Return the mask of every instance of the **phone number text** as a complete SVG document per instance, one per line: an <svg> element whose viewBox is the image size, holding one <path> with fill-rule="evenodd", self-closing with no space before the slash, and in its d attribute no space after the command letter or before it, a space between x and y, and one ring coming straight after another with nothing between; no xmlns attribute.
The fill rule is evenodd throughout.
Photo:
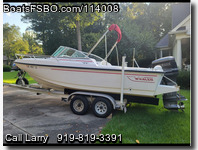
<svg viewBox="0 0 198 150"><path fill-rule="evenodd" d="M86 135L82 134L75 135L73 134L69 134L61 135L63 134L58 134L57 137L57 142L60 143L71 143L75 142L84 143L94 143L98 141L98 142L102 143L104 142L108 143L110 142L115 143L119 142L117 143L122 143L122 136L120 133L119 135L113 134L109 135L111 134L101 134L97 136L98 135L92 134L84 134Z"/></svg>

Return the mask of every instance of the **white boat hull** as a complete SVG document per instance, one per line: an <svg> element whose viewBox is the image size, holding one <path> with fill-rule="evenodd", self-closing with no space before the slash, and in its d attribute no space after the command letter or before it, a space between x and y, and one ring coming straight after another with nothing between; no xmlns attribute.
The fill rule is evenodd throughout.
<svg viewBox="0 0 198 150"><path fill-rule="evenodd" d="M16 65L23 70L24 70L44 88L52 88L56 90L62 90L67 89L89 91L109 93L120 94L121 90L121 66L118 70L107 68L109 69L101 68L87 68L70 66L66 66L62 65L63 66L42 65L27 63L19 63L18 64L16 60ZM145 71L134 69L134 71L130 68L126 67L124 78L124 94L127 95L148 96L152 97L159 94L172 92L175 91L179 91L178 87L174 86L170 86L160 85L163 76L163 72L161 73L153 71Z"/></svg>

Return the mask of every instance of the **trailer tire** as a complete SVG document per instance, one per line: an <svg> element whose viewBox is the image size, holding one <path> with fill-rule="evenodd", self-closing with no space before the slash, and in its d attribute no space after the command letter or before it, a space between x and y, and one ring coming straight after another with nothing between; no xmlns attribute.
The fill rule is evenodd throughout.
<svg viewBox="0 0 198 150"><path fill-rule="evenodd" d="M70 108L74 114L81 115L83 115L87 113L89 107L89 103L86 97L84 96L77 95L75 96L71 99L70 106Z"/></svg>
<svg viewBox="0 0 198 150"><path fill-rule="evenodd" d="M92 106L93 113L96 114L94 115L101 118L105 118L107 117L112 113L113 107L111 103L108 99L102 97L98 97L93 101Z"/></svg>
<svg viewBox="0 0 198 150"><path fill-rule="evenodd" d="M19 77L16 81L17 86L18 85L22 85L22 82L20 78L19 80ZM29 83L29 81L25 78L22 79L24 81L25 85L28 85Z"/></svg>

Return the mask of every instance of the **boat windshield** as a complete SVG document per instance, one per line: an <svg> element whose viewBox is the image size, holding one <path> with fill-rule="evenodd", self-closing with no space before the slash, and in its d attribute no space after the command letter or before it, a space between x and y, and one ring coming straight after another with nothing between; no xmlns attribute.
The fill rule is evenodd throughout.
<svg viewBox="0 0 198 150"><path fill-rule="evenodd" d="M52 57L66 57L69 58L67 57L76 58L89 58L82 52L68 47L60 46L52 55Z"/></svg>
<svg viewBox="0 0 198 150"><path fill-rule="evenodd" d="M55 57L56 57L66 48L62 46L61 46L50 56Z"/></svg>
<svg viewBox="0 0 198 150"><path fill-rule="evenodd" d="M69 58L67 57L72 58L90 58L94 59L98 62L100 62L104 60L105 59L103 59L100 57L96 55L92 54L91 53L88 57L88 53L76 50L68 47L62 46L61 46L50 56L54 57L58 57Z"/></svg>
<svg viewBox="0 0 198 150"><path fill-rule="evenodd" d="M84 52L84 53L87 57L97 60L95 61L100 61L98 62L105 60L103 59L102 58L98 56L93 54L89 54L89 55L88 57L88 53Z"/></svg>

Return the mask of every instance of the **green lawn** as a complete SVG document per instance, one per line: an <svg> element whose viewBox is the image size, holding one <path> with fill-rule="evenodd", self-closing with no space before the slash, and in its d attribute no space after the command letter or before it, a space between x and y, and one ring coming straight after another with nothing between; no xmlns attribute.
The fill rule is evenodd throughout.
<svg viewBox="0 0 198 150"><path fill-rule="evenodd" d="M103 129L101 133L104 134L122 134L122 143L127 144L136 144L136 140L138 140L140 144L190 144L190 127L191 129L190 122L190 90L181 90L181 94L185 96L189 100L184 102L185 104L185 109L183 113L181 110L179 112L175 111L171 111L163 108L163 103L160 99L159 105L157 106L142 104L132 104L132 106L128 107L126 115L120 111L116 111L115 115L112 118L106 125ZM161 99L161 95L160 98Z"/></svg>
<svg viewBox="0 0 198 150"><path fill-rule="evenodd" d="M15 78L17 75L18 71L13 71L15 72L3 72L3 83L7 83L14 84L16 83L17 78ZM26 77L31 85L31 83L36 83L36 81L35 81L26 73L25 79Z"/></svg>

